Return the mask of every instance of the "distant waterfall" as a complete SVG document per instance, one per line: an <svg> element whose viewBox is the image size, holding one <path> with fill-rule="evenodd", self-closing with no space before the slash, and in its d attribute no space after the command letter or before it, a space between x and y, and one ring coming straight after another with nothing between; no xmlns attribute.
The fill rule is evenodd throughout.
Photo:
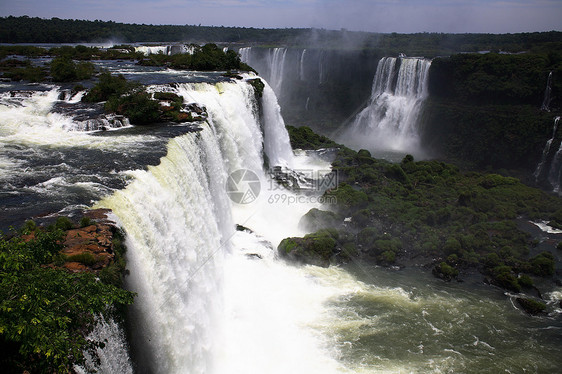
<svg viewBox="0 0 562 374"><path fill-rule="evenodd" d="M285 61L287 52L287 48L275 48L272 50L270 50L269 62L270 68L268 81L276 93L280 93L283 81L284 75Z"/></svg>
<svg viewBox="0 0 562 374"><path fill-rule="evenodd" d="M560 118L561 117L556 117L554 121L553 128L553 130L551 138L546 142L542 155L541 160L537 166L534 173L535 179L538 181L542 173L544 168L547 161L548 155L549 155L552 143L554 141L557 131Z"/></svg>
<svg viewBox="0 0 562 374"><path fill-rule="evenodd" d="M554 118L553 130L551 138L546 143L541 158L534 173L535 181L543 186L549 186L555 193L561 193L560 189L562 180L562 141L557 148L553 148L553 143L560 141L560 137L557 134L561 117L558 116Z"/></svg>
<svg viewBox="0 0 562 374"><path fill-rule="evenodd" d="M368 106L359 113L350 125L340 136L341 141L358 149L365 148L374 151L393 151L414 153L420 150L419 137L417 126L418 115L422 104L427 95L427 86L428 74L431 61L423 58L402 58L384 57L379 61L372 88L371 98Z"/></svg>
<svg viewBox="0 0 562 374"><path fill-rule="evenodd" d="M251 47L242 47L244 48L240 48L239 52L241 61L247 63L247 64L251 64L250 60L251 54Z"/></svg>
<svg viewBox="0 0 562 374"><path fill-rule="evenodd" d="M140 52L147 56L153 54L157 54L172 55L184 53L193 54L198 46L194 44L174 44L172 45L167 45L141 46L135 47L135 52Z"/></svg>
<svg viewBox="0 0 562 374"><path fill-rule="evenodd" d="M298 73L300 81L304 81L306 80L305 69L305 57L307 50L305 49L304 48L300 56L299 63L299 70L298 68L299 75Z"/></svg>
<svg viewBox="0 0 562 374"><path fill-rule="evenodd" d="M286 48L273 48L263 49L248 47L244 47L239 50L241 61L246 63L256 69L259 73L269 84L278 97L282 94L283 83L286 73L286 64L288 49ZM297 70L300 68L297 65Z"/></svg>
<svg viewBox="0 0 562 374"><path fill-rule="evenodd" d="M544 97L542 104L541 109L545 111L550 112L551 93L552 85L552 75L553 75L552 71L548 74L547 83L545 90Z"/></svg>
<svg viewBox="0 0 562 374"><path fill-rule="evenodd" d="M320 53L320 57L318 60L318 84L322 84L326 81L325 77L326 73L325 64L325 52L323 49Z"/></svg>

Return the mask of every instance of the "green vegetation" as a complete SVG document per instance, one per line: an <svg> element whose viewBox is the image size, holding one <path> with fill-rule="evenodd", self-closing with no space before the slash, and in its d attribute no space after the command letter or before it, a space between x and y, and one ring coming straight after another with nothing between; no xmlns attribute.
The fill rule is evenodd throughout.
<svg viewBox="0 0 562 374"><path fill-rule="evenodd" d="M57 18L47 19L8 16L0 19L0 42L9 43L77 43L119 39L128 43L137 42L174 42L189 41L199 43L210 42L247 42L272 45L310 46L312 40L315 47L340 49L342 45L353 45L363 49L377 49L388 55L396 55L402 52L410 55L439 56L461 51L468 52L475 52L483 50L516 52L521 51L542 51L559 47L562 40L562 33L558 32L507 34L455 34L433 33L401 34L394 33L382 34L350 31L346 30L336 31L320 29L265 29L257 28L164 25L126 24L113 22L74 20L65 20Z"/></svg>
<svg viewBox="0 0 562 374"><path fill-rule="evenodd" d="M193 45L194 50L193 54L186 53L182 54L167 55L161 54L151 54L139 60L139 64L149 66L166 66L174 69L203 71L238 70L253 71L253 69L246 64L241 62L239 54L232 50L228 50L225 52L215 44L209 43L201 47L197 45Z"/></svg>
<svg viewBox="0 0 562 374"><path fill-rule="evenodd" d="M265 85L261 79L259 78L255 78L257 79L250 79L246 81L254 88L254 92L257 103L263 95L263 90L265 89Z"/></svg>
<svg viewBox="0 0 562 374"><path fill-rule="evenodd" d="M91 225L92 223L91 219L88 217L85 216L81 218L80 223L80 227L86 227Z"/></svg>
<svg viewBox="0 0 562 374"><path fill-rule="evenodd" d="M85 252L66 257L65 261L70 262L77 262L87 266L90 266L96 263L97 261L96 257L91 253L89 252Z"/></svg>
<svg viewBox="0 0 562 374"><path fill-rule="evenodd" d="M310 149L329 148L338 147L339 145L330 139L324 136L316 134L310 127L302 126L303 127L286 126L289 133L291 145L293 149Z"/></svg>
<svg viewBox="0 0 562 374"><path fill-rule="evenodd" d="M528 313L532 315L540 314L544 312L546 308L546 304L542 302L529 298L517 298L516 300L521 307Z"/></svg>
<svg viewBox="0 0 562 374"><path fill-rule="evenodd" d="M80 363L83 359L83 351L99 345L86 340L85 336L92 330L97 315L108 315L133 302L133 294L107 282L107 278L102 276L98 279L94 273L73 273L54 267L53 263L59 261L63 228L68 227L69 219L58 219L56 224L47 229L37 228L33 221L27 221L21 232L10 237L4 235L0 240L0 345L2 349L0 357L5 372L69 372L74 364ZM79 260L86 263L90 260L83 256Z"/></svg>
<svg viewBox="0 0 562 374"><path fill-rule="evenodd" d="M144 87L136 82L129 82L121 75L116 76L112 75L108 72L103 72L100 76L97 84L93 87L83 96L82 101L87 102L100 102L105 101L104 108L106 111L126 116L135 125L147 125L160 122L172 121L179 122L189 122L203 120L205 115L204 111L200 108L192 106L187 108L195 111L200 115L192 116L191 111L184 111L183 98L173 93L165 92L148 93Z"/></svg>
<svg viewBox="0 0 562 374"><path fill-rule="evenodd" d="M24 80L32 82L40 82L45 80L47 75L46 70L40 67L34 66L28 60L8 59L0 61L0 73L2 73L2 77L9 79L13 81L19 81Z"/></svg>
<svg viewBox="0 0 562 374"><path fill-rule="evenodd" d="M354 240L346 233L341 233L334 229L323 229L313 233L306 235L302 238L286 238L278 245L278 252L281 257L293 262L311 264L324 267L328 267L332 263L345 262L349 260L351 256L355 255L355 248L349 245Z"/></svg>
<svg viewBox="0 0 562 374"><path fill-rule="evenodd" d="M95 73L95 66L90 62L81 62L77 64L71 59L67 57L58 57L53 59L50 65L50 72L52 77L55 82L70 82L88 79Z"/></svg>
<svg viewBox="0 0 562 374"><path fill-rule="evenodd" d="M159 121L160 117L159 106L157 101L152 99L150 94L142 90L138 90L119 97L113 96L109 98L105 105L105 110L126 116L134 125L145 125L154 123Z"/></svg>
<svg viewBox="0 0 562 374"><path fill-rule="evenodd" d="M488 276L492 283L515 292L533 284L525 273L548 278L554 274L555 257L548 251L532 257L528 256L533 245L529 235L519 229L514 219L519 218L550 220L553 225L561 221L562 201L537 189L526 186L514 178L474 172L463 172L455 166L437 161L415 161L412 156L407 155L399 165L372 158L366 150L356 152L339 145L338 155L332 165L338 175L339 187L324 194L336 203L329 206L330 212L312 210L302 218L303 227L318 230L329 228L338 230L339 238L344 233L352 235L357 257L385 265L416 257L422 261L434 261L434 275L449 280L455 278L464 269L477 269ZM315 134L309 129L288 128L292 144L309 145L316 148L334 144L324 137ZM302 242L292 237L289 242L299 246L297 253L307 247ZM351 222L343 224L345 217L352 217ZM335 248L341 248L344 244L338 241Z"/></svg>
<svg viewBox="0 0 562 374"><path fill-rule="evenodd" d="M127 81L123 75L113 76L108 72L104 72L99 77L98 83L83 96L82 101L87 102L100 102L109 100L111 98L116 98L134 91L140 89L140 84Z"/></svg>
<svg viewBox="0 0 562 374"><path fill-rule="evenodd" d="M562 48L553 46L542 53L532 53L517 55L483 54L462 54L433 60L430 70L429 88L430 96L426 102L423 114L424 142L438 154L448 159L482 168L534 169L539 162L545 142L552 136L553 118L562 108ZM553 73L550 109L553 113L540 111L549 72ZM553 147L559 146L559 141Z"/></svg>
<svg viewBox="0 0 562 374"><path fill-rule="evenodd" d="M80 45L74 47L68 46L56 47L48 49L31 46L0 46L0 72L3 77L14 81L25 80L32 82L44 81L49 73L54 82L72 82L90 79L96 71L95 66L87 60L106 60L119 59L138 60L139 65L164 66L176 69L183 69L207 71L225 70L229 71L234 70L254 71L251 67L240 61L240 56L233 50L224 51L214 44L207 44L203 46L193 45L194 50L193 54L175 54L170 56L162 54L156 54L145 56L130 46L117 46L107 49L102 49ZM29 58L42 56L54 58L47 67L35 66L27 59L6 58L9 56L20 56ZM253 83L257 97L261 97L262 88L259 83ZM92 97L92 101L100 101ZM231 71L231 76L236 77Z"/></svg>
<svg viewBox="0 0 562 374"><path fill-rule="evenodd" d="M122 75L114 76L107 72L105 72L100 75L98 83L82 98L82 101L89 102L97 102L106 101L105 106L106 111L115 113L127 116L133 124L142 125L153 123L159 120L159 106L157 101L153 100L141 85L135 82L128 82Z"/></svg>

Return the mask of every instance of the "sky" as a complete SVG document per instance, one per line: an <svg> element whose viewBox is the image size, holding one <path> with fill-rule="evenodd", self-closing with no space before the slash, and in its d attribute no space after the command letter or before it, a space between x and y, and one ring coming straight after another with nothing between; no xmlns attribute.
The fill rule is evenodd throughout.
<svg viewBox="0 0 562 374"><path fill-rule="evenodd" d="M0 16L23 16L49 18L53 17L64 18L112 21L130 23L192 25L236 26L264 28L279 28L283 27L341 29L388 33L439 32L462 33L467 32L490 33L507 33L562 30L562 0L346 0L136 0L0 0Z"/></svg>

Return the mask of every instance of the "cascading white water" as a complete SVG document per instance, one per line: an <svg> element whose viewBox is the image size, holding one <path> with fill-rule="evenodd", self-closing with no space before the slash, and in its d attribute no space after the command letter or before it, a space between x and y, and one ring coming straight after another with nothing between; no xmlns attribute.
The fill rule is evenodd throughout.
<svg viewBox="0 0 562 374"><path fill-rule="evenodd" d="M96 358L88 351L84 352L85 358L84 366L75 366L74 369L79 374L93 373L106 373L133 374L133 370L130 359L124 333L118 324L111 320L107 321L101 316L97 318L97 322L93 330L87 337L88 340L104 344L103 348L100 347L96 348Z"/></svg>
<svg viewBox="0 0 562 374"><path fill-rule="evenodd" d="M293 153L283 119L281 115L280 107L277 101L277 98L271 87L265 82L262 101L263 105L264 127L264 148L267 155L270 166L281 166L289 168L293 168Z"/></svg>
<svg viewBox="0 0 562 374"><path fill-rule="evenodd" d="M17 91L0 94L0 114L4 120L0 132L3 142L14 141L38 144L61 144L65 142L69 144L78 144L89 138L81 135L81 132L105 130L130 126L129 121L122 116L106 115L84 120L74 120L72 116L51 111L57 102L63 101L69 104L76 104L84 94L80 92L72 96L56 87L48 91L22 92ZM72 139L68 136L68 132L76 133ZM58 100L63 96L64 100Z"/></svg>
<svg viewBox="0 0 562 374"><path fill-rule="evenodd" d="M402 58L384 57L379 62L374 80L370 101L367 107L360 112L349 126L340 136L341 141L357 149L364 148L374 152L381 151L393 151L420 154L419 134L416 126L419 112L422 104L427 95L427 83L429 68L432 61L421 58Z"/></svg>
<svg viewBox="0 0 562 374"><path fill-rule="evenodd" d="M554 192L560 193L560 180L562 176L562 143L561 143L551 162L551 164L548 175L548 180L552 187ZM553 138L549 140L550 143L548 149L553 140L554 140L560 119L558 115L554 121ZM543 152L543 158L544 156L544 150ZM548 154L548 151L545 152Z"/></svg>
<svg viewBox="0 0 562 374"><path fill-rule="evenodd" d="M147 56L153 54L159 54L170 55L182 53L193 54L197 47L197 45L191 44L175 44L173 45L146 46L141 46L135 47L135 52L140 52Z"/></svg>
<svg viewBox="0 0 562 374"><path fill-rule="evenodd" d="M545 111L550 112L551 93L552 85L552 75L553 75L552 71L551 71L548 76L544 96L544 98L540 109Z"/></svg>
<svg viewBox="0 0 562 374"><path fill-rule="evenodd" d="M270 244L248 233L233 233L233 222L225 188L227 174L243 167L258 174L264 190L273 183L263 169L263 142L257 110L253 102L253 87L243 82L215 84L181 84L176 91L189 101L195 101L208 109L208 122L199 133L186 134L169 142L167 155L158 166L134 173L135 179L127 188L102 201L99 206L111 208L127 233L128 263L131 274L129 281L132 289L139 294L135 303L135 338L144 348L142 355L151 364L150 371L165 373L225 373L261 372L272 363L282 345L293 345L285 349L296 361L284 359L270 372L327 372L338 366L309 326L322 312L320 306L327 295L294 271L283 275L284 265L276 262ZM301 204L297 207L275 205L267 202L268 193L263 193L260 202L237 209L236 222L260 230L276 246L283 236L302 234L297 228L298 218L316 204ZM265 138L276 135L265 148L270 160L288 161L288 138L283 123L265 119ZM302 306L300 297L288 299L292 291L283 296L274 289L263 288L269 283L276 287L285 286L295 281L302 288L309 284L308 306ZM283 337L274 335L280 331L274 326L268 326L271 336L263 337L263 328L253 328L249 317L261 323L270 322L283 309L295 314L285 316ZM264 297L280 298L277 305L262 305L263 311L252 310L236 296L244 293ZM264 111L275 117L278 110L271 87L265 88L274 97L263 99ZM240 344L241 340L268 346L261 358ZM253 266L253 260L246 257L244 251L250 251L268 259ZM274 271L278 276L258 280L258 284L248 283L248 276L262 276ZM229 254L231 245L237 252ZM295 212L287 217L280 213ZM291 193L280 188L277 192ZM311 301L316 292L316 302ZM238 334L248 334L246 339Z"/></svg>
<svg viewBox="0 0 562 374"><path fill-rule="evenodd" d="M280 94L282 86L284 76L285 61L287 52L287 48L275 48L269 51L269 78L267 80L276 93Z"/></svg>
<svg viewBox="0 0 562 374"><path fill-rule="evenodd" d="M111 208L127 233L128 257L128 266L131 271L129 283L138 296L135 303L135 317L137 321L134 339L147 349L144 354L151 371L162 373L213 373L217 344L220 340L219 313L222 309L221 297L222 275L221 270L223 257L229 248L228 238L233 228L229 205L223 192L226 178L226 173L216 136L208 126L199 133L185 135L170 142L167 155L157 167L135 173L135 181L125 189L102 201L100 205Z"/></svg>
<svg viewBox="0 0 562 374"><path fill-rule="evenodd" d="M147 56L151 54L160 54L169 55L171 50L170 46L138 46L140 47L135 47L135 52L140 52Z"/></svg>
<svg viewBox="0 0 562 374"><path fill-rule="evenodd" d="M307 51L308 50L304 49L303 50L300 57L299 64L299 77L300 81L306 81L305 68L305 56Z"/></svg>
<svg viewBox="0 0 562 374"><path fill-rule="evenodd" d="M411 268L398 271L362 265L360 270L351 264L341 267L289 266L276 258L274 249L283 237L303 235L297 221L312 207L320 207L275 184L262 168L264 143L268 130L261 118L265 135L261 134L251 86L241 81L229 83L169 86L166 79L157 90L171 89L188 99L205 101L209 118L201 132L182 135L191 128L177 125L143 128L121 134L93 134L64 130L72 128L72 118L52 111L58 92L29 93L26 98L4 98L0 104L0 178L2 193L13 194L5 182L45 171L47 178L36 181L47 186L51 174L62 180L81 172L92 173L84 182L105 186L104 191L78 201L87 202L115 193L99 205L114 206L129 239L129 283L141 291L136 301L136 319L130 319L138 372L309 374L411 372L554 372L559 367L560 325L553 316L530 319L495 291L468 282L445 285L425 272ZM101 361L86 367L103 372L130 372L120 332L110 321L98 325L91 337L108 340L105 349L97 352ZM260 177L263 187L257 201L246 205L230 203L225 194L224 176L247 163ZM296 169L329 169L329 163L320 159L313 163L297 154L293 160ZM124 171L155 164L146 154L162 155L162 142L169 142L168 153L158 166L150 166L147 171ZM107 173L131 182L127 188L104 181ZM548 306L559 315L560 292L554 292ZM133 152L143 156L112 171L115 163L129 158ZM233 232L233 223L239 223L255 231ZM39 187L36 195L21 195L32 200L47 190ZM36 154L32 163L21 155ZM37 187L23 181L25 190ZM1 210L14 200L4 199ZM220 239L231 238L223 247ZM65 164L80 157L76 163Z"/></svg>
<svg viewBox="0 0 562 374"><path fill-rule="evenodd" d="M534 175L535 179L537 180L540 176L544 168L553 141L556 135L560 118L561 117L556 117L554 120L552 136L546 143L542 154L541 160L537 166L533 175Z"/></svg>
<svg viewBox="0 0 562 374"><path fill-rule="evenodd" d="M251 53L252 47L242 47L244 48L240 48L238 52L240 54L240 58L242 62L249 64L251 67L250 63Z"/></svg>

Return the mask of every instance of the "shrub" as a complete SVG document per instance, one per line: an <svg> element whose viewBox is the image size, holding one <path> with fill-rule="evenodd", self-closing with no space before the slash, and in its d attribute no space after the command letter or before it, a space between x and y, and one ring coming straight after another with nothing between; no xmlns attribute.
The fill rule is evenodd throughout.
<svg viewBox="0 0 562 374"><path fill-rule="evenodd" d="M96 257L91 253L89 252L84 252L70 256L67 256L66 259L67 262L78 262L83 264L87 266L90 266L96 263L97 261Z"/></svg>
<svg viewBox="0 0 562 374"><path fill-rule="evenodd" d="M527 275L523 274L518 277L518 282L522 287L526 287L529 288L533 286L533 282L531 278Z"/></svg>
<svg viewBox="0 0 562 374"><path fill-rule="evenodd" d="M68 57L58 57L53 59L50 65L50 73L52 77L55 82L69 82L77 80L77 75L76 66L72 59Z"/></svg>
<svg viewBox="0 0 562 374"><path fill-rule="evenodd" d="M94 75L95 71L95 66L90 62L79 62L76 66L76 79L79 80L85 80L90 78Z"/></svg>
<svg viewBox="0 0 562 374"><path fill-rule="evenodd" d="M141 84L134 82L128 82L123 75L112 76L109 72L105 72L100 75L98 83L82 98L82 101L87 102L99 102L106 101L113 97L118 97L139 88Z"/></svg>
<svg viewBox="0 0 562 374"><path fill-rule="evenodd" d="M445 262L441 262L433 268L432 272L433 272L434 276L449 281L458 276L458 270L449 265Z"/></svg>
<svg viewBox="0 0 562 374"><path fill-rule="evenodd" d="M115 96L110 97L105 106L106 110L114 112L128 117L132 124L139 125L144 125L153 123L158 121L160 117L159 106L158 102L152 99L148 93L144 91L141 91L119 97Z"/></svg>
<svg viewBox="0 0 562 374"><path fill-rule="evenodd" d="M80 227L86 227L92 225L92 222L90 218L85 216L81 218L80 223Z"/></svg>
<svg viewBox="0 0 562 374"><path fill-rule="evenodd" d="M257 79L250 79L246 81L252 86L254 90L254 94L257 102L259 102L259 99L263 96L263 92L265 88L265 84L263 82L260 78L255 78Z"/></svg>
<svg viewBox="0 0 562 374"><path fill-rule="evenodd" d="M532 315L534 315L539 314L544 312L546 308L546 304L542 302L537 301L530 298L518 298L516 299L519 305L528 313Z"/></svg>
<svg viewBox="0 0 562 374"><path fill-rule="evenodd" d="M83 352L92 347L85 337L94 328L95 316L101 314L107 316L111 314L112 306L119 307L133 303L134 294L105 283L90 273L70 273L66 270L56 269L44 266L55 259L58 264L62 259L59 253L61 239L63 232L53 226L51 231L35 230L35 239L26 242L17 236L9 240L0 238L0 299L2 303L0 310L0 361L5 372L20 372L24 370L40 373L71 372L73 365L83 362Z"/></svg>
<svg viewBox="0 0 562 374"><path fill-rule="evenodd" d="M55 223L55 228L62 230L69 230L73 228L73 224L71 220L67 217L63 216L59 216L61 217L58 217Z"/></svg>
<svg viewBox="0 0 562 374"><path fill-rule="evenodd" d="M543 252L530 260L531 268L531 272L536 275L541 276L550 276L554 274L554 270L555 266L554 256L549 252Z"/></svg>

